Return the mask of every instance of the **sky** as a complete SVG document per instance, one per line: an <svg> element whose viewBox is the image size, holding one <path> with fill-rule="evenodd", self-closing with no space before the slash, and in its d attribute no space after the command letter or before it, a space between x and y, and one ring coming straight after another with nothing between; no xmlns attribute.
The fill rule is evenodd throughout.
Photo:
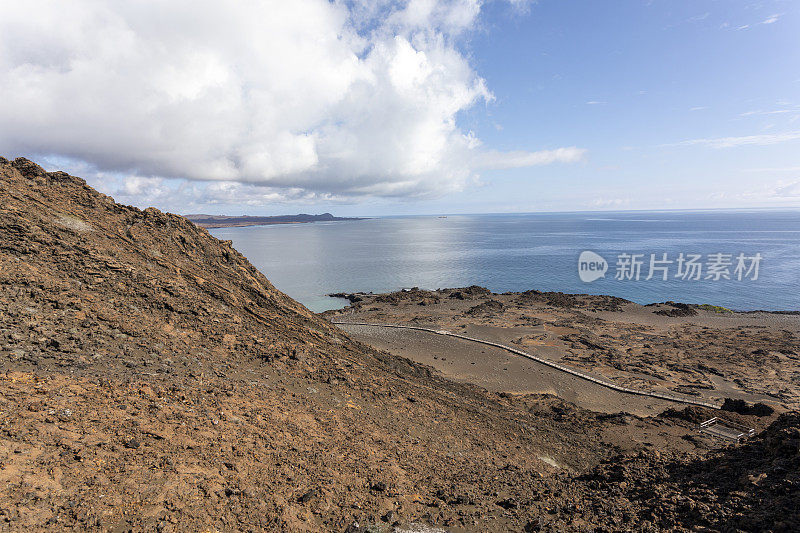
<svg viewBox="0 0 800 533"><path fill-rule="evenodd" d="M796 0L623 0L612 2L589 0L368 0L219 1L0 0L0 155L29 157L49 170L67 170L123 203L181 213L239 214L332 213L342 215L380 215L655 209L800 208L800 3Z"/></svg>

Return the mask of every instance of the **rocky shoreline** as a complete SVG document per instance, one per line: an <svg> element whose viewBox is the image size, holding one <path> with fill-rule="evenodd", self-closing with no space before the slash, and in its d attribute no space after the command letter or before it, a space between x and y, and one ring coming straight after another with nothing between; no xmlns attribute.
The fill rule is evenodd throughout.
<svg viewBox="0 0 800 533"><path fill-rule="evenodd" d="M698 310L713 311L717 313L756 314L800 315L800 310L735 310L711 304L690 304L671 301L644 304L645 307L657 307L656 314L661 314L667 316L695 316ZM487 295L494 294L491 290L484 287L475 285L465 288L458 288L440 289L433 291L422 289L415 287L387 293L361 292L339 292L327 293L327 297L345 299L352 303L356 303L380 294L389 295L399 293L434 293L441 292L474 293ZM545 292L533 289L523 292L496 293L500 295L518 295L533 294L540 295L555 302L560 300L566 302L574 301L575 298L589 298L596 295L574 293L552 292ZM606 299L610 301L628 304L635 303L625 299L610 295L597 295L601 300ZM458 296L453 297L463 299Z"/></svg>

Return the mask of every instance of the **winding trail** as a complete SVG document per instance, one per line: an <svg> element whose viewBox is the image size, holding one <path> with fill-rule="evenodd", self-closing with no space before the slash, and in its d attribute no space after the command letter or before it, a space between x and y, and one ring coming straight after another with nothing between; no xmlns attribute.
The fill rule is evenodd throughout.
<svg viewBox="0 0 800 533"><path fill-rule="evenodd" d="M498 348L537 362L541 364L584 380L589 381L615 391L627 394L650 397L680 403L700 406L715 409L721 409L718 405L686 397L664 393L646 391L624 387L604 379L600 379L580 371L499 343L476 338L444 330L439 330L417 326L360 322L330 322L338 326L346 325L416 330L433 334L457 338Z"/></svg>

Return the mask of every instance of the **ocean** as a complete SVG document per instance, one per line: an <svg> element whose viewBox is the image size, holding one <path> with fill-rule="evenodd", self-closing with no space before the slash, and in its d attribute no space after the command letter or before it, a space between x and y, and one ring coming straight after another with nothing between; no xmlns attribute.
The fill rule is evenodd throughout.
<svg viewBox="0 0 800 533"><path fill-rule="evenodd" d="M316 312L345 306L346 301L325 296L335 292L386 292L415 286L427 289L480 285L497 292L535 290L614 295L644 304L667 301L713 304L736 310L800 310L800 211L687 211L503 214L389 217L363 220L211 229L212 236L228 240L281 290ZM579 273L579 257L584 263Z"/></svg>

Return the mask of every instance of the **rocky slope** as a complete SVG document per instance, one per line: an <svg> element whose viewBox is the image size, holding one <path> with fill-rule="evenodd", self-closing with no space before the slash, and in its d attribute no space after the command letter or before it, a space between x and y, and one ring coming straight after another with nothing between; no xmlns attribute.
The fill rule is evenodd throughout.
<svg viewBox="0 0 800 533"><path fill-rule="evenodd" d="M717 463L702 459L720 444L696 434L692 423L679 417L640 418L627 415L597 415L547 396L510 396L444 380L425 367L361 345L278 291L235 250L179 216L119 205L76 178L60 172L48 173L28 160L0 161L0 530L183 531L401 529L421 524L475 531L600 529L691 528L691 520L656 519L675 515L672 492L647 493L653 468L671 475L693 460L713 472ZM764 512L755 508L760 492L745 484L750 500L720 499L730 513L761 519ZM628 465L628 490L606 488L618 475L604 466L621 453ZM797 486L789 484L767 525L795 519L783 502L793 503ZM711 515L708 522L722 528L730 515ZM669 449L654 460L652 442ZM666 487L673 478L656 479Z"/></svg>
<svg viewBox="0 0 800 533"><path fill-rule="evenodd" d="M675 529L738 531L800 531L800 417L796 412L783 415L758 437L743 445L701 460L674 462L665 460L657 454L642 454L638 456L620 458L607 462L582 478L594 491L606 494L611 508L618 509L628 507L636 511L640 524L647 522L655 528L668 530ZM625 523L617 516L610 519L616 524Z"/></svg>

